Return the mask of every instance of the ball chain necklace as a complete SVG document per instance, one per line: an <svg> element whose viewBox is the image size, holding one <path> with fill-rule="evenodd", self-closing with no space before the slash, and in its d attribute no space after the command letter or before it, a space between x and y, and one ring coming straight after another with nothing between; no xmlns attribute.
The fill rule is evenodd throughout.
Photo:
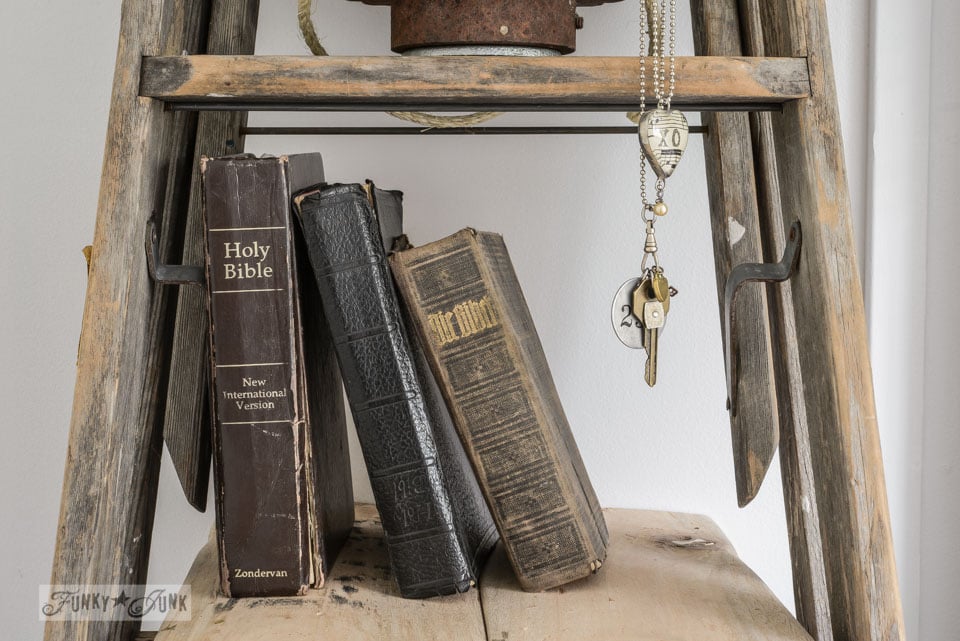
<svg viewBox="0 0 960 641"><path fill-rule="evenodd" d="M679 163L687 144L689 129L685 116L679 111L671 108L676 82L676 0L640 0L641 41L640 46L640 81L641 89L638 133L642 154L640 169L641 215L646 227L646 236L640 276L626 281L617 293L612 310L612 321L618 337L628 347L645 350L647 355L644 378L649 386L654 387L657 377L657 357L659 337L663 330L671 299L678 291L670 287L660 264L655 233L655 221L669 212L663 197L667 181ZM652 83L657 105L653 110L646 110L647 58L652 62ZM647 161L657 176L654 202L649 201L647 195Z"/></svg>

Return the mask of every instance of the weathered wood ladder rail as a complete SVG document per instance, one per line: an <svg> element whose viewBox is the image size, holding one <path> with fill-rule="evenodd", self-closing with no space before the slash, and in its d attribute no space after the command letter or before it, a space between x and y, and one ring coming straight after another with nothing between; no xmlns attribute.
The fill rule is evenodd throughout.
<svg viewBox="0 0 960 641"><path fill-rule="evenodd" d="M52 584L128 584L145 582L164 429L189 499L198 506L206 501L207 451L200 425L205 420L204 317L201 295L184 287L178 294L151 284L143 252L144 229L152 211L162 219L161 251L168 262L198 263L201 259L196 157L241 151L248 109L374 110L621 110L635 108L639 89L636 58L461 58L457 59L253 57L259 0L123 0L120 38L82 338ZM691 0L698 57L680 58L676 105L703 112L719 292L732 265L776 260L784 248L784 230L797 217L802 223L804 246L799 271L787 287L753 288L739 298L738 328L742 335L741 408L733 422L735 455L744 464L736 479L742 503L752 498L779 443L791 543L798 620L816 640L887 640L904 638L877 429L862 298L854 245L824 0ZM47 640L132 639L137 628L128 622L48 622ZM731 246L725 230L731 217L746 229L744 240Z"/></svg>

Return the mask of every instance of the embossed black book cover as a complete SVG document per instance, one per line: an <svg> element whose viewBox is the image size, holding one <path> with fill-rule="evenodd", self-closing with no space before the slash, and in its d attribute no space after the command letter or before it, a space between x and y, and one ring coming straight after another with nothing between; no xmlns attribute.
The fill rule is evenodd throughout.
<svg viewBox="0 0 960 641"><path fill-rule="evenodd" d="M209 298L215 495L222 592L232 597L297 595L323 583L324 576L353 525L353 501L341 383L329 334L312 278L300 276L305 258L299 245L290 207L292 191L323 180L323 166L319 153L277 158L232 157L202 160L208 294Z"/></svg>
<svg viewBox="0 0 960 641"><path fill-rule="evenodd" d="M605 559L608 534L603 516L565 415L538 336L501 235L465 230L439 241L392 254L390 260L397 283L445 397L461 439L470 458L522 588L543 591L594 573Z"/></svg>
<svg viewBox="0 0 960 641"><path fill-rule="evenodd" d="M332 332L347 393L383 527L393 572L402 596L416 598L464 591L475 583L483 561L497 540L496 529L437 387L414 334L408 333L387 264L387 250L401 231L401 193L375 189L370 183L327 186L298 195L295 200L326 315Z"/></svg>

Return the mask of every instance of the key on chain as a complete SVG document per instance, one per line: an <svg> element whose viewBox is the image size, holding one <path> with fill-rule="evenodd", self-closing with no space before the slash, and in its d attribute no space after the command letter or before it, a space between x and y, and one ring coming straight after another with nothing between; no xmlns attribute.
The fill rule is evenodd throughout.
<svg viewBox="0 0 960 641"><path fill-rule="evenodd" d="M642 276L625 282L617 293L612 310L613 325L619 339L630 348L646 350L645 380L652 388L656 383L657 375L658 344L670 307L670 298L678 292L670 286L658 259L653 217L646 220L647 233L641 270ZM646 267L652 257L653 266Z"/></svg>
<svg viewBox="0 0 960 641"><path fill-rule="evenodd" d="M663 302L659 300L655 292L653 283L657 280L658 276L662 279L662 274L656 267L651 274L646 276L640 281L633 294L633 314L641 321L644 332L644 347L647 354L647 359L645 367L645 380L651 388L656 384L659 333L664 326L666 317L666 307ZM669 290L664 290L668 292L666 299L669 300Z"/></svg>

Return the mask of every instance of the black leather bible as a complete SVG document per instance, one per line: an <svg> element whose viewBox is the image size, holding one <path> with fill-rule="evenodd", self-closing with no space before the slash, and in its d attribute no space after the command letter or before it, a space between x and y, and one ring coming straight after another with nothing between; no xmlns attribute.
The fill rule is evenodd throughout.
<svg viewBox="0 0 960 641"><path fill-rule="evenodd" d="M230 597L299 595L312 586L320 586L353 525L353 499L342 392L334 350L302 248L298 248L290 202L292 192L324 179L320 154L305 154L287 157L263 158L240 156L202 160L210 339L215 497L222 592Z"/></svg>
<svg viewBox="0 0 960 641"><path fill-rule="evenodd" d="M408 331L387 263L387 254L402 225L401 193L379 190L370 183L325 186L298 194L294 199L334 343L385 536L392 569L402 596L420 598L465 591L475 584L483 561L497 540L497 532L436 383L415 338Z"/></svg>

